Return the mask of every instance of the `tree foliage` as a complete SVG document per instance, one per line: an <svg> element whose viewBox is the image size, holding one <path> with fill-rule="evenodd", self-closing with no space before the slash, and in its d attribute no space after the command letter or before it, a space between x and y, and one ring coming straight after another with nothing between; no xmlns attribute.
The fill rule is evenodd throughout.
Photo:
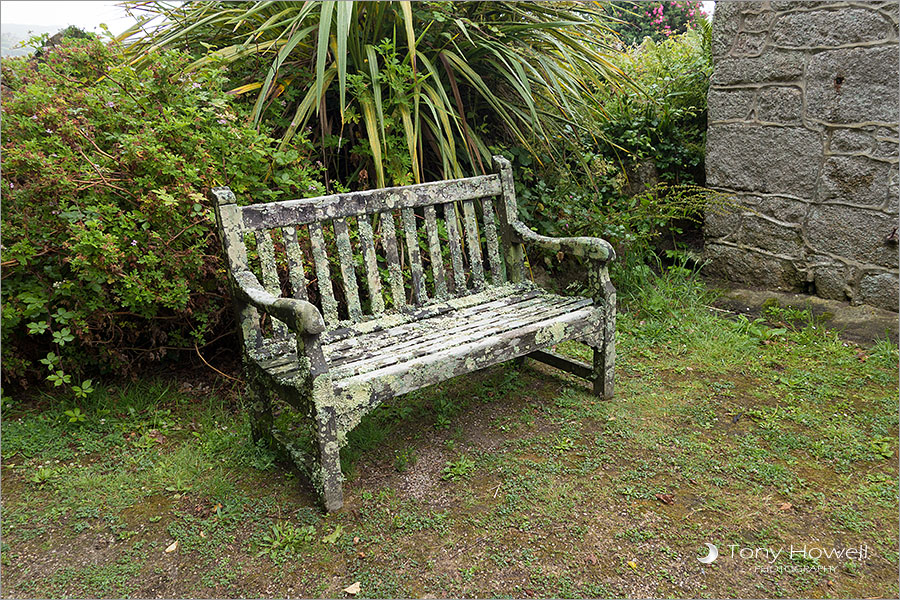
<svg viewBox="0 0 900 600"><path fill-rule="evenodd" d="M319 158L332 175L353 186L397 184L483 173L489 161L489 144L500 139L511 140L533 152L556 152L556 140L567 138L579 127L584 108L596 102L593 94L599 86L622 83L623 73L613 62L608 15L599 3L463 2L201 2L172 5L160 2L130 3L158 19L142 28L150 34L134 41L128 49L137 68L149 64L144 51L175 46L198 56L190 68L226 62L235 81L234 94L256 96L250 116L254 124L273 124L285 144L308 125L319 150Z"/></svg>

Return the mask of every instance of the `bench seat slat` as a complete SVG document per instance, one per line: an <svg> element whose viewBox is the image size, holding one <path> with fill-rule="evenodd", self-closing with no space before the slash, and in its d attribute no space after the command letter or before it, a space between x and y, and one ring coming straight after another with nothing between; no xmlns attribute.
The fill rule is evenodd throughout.
<svg viewBox="0 0 900 600"><path fill-rule="evenodd" d="M469 200L499 195L502 191L499 175L494 174L462 179L426 183L409 186L336 194L313 198L247 206L242 208L243 226L250 230L270 229L291 225L300 225L364 214L368 214L401 208L410 208L439 203Z"/></svg>

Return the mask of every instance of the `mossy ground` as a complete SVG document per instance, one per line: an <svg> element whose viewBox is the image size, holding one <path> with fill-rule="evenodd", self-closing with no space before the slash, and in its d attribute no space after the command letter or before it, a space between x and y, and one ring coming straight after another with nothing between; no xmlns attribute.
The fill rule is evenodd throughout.
<svg viewBox="0 0 900 600"><path fill-rule="evenodd" d="M846 342L798 309L769 308L766 322L732 321L705 308L704 292L694 278L662 278L636 311L620 314L616 400L595 401L586 383L529 360L519 369L509 363L435 386L384 405L355 430L345 454L345 510L325 517L314 505L306 487L266 452L251 445L237 387L198 386L187 377L102 387L82 408L86 421L70 423L57 399L34 398L4 410L2 446L2 596L176 597L347 596L341 590L358 581L361 596L378 597L651 597L898 597L898 353L890 341L862 347ZM868 547L866 560L810 559L786 554L803 545L827 548ZM731 557L729 547L786 549L767 573L765 560ZM720 558L708 567L697 561L708 541L719 546ZM589 349L571 342L558 350L585 358Z"/></svg>

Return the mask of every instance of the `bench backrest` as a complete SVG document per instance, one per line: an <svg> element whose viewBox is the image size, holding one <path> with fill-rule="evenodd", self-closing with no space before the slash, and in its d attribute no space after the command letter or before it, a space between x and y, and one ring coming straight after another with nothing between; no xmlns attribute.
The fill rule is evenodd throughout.
<svg viewBox="0 0 900 600"><path fill-rule="evenodd" d="M506 160L495 156L495 174L462 179L238 207L230 191L214 190L220 232L232 272L250 268L270 293L307 300L319 306L329 330L383 313L407 309L434 300L467 295L488 287L522 280L521 249L511 239L509 221L516 218L516 203L510 166ZM285 327L276 321L266 333L274 337L289 337ZM258 317L254 316L255 338L261 332Z"/></svg>

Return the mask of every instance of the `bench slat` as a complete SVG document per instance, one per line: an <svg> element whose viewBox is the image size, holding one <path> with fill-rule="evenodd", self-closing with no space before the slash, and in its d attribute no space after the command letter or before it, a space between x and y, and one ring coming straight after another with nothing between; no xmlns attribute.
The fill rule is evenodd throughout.
<svg viewBox="0 0 900 600"><path fill-rule="evenodd" d="M428 205L424 209L429 250L429 254L434 282L435 294L435 298L446 298L448 294L445 278L445 272L441 253L440 242L435 209L434 205Z"/></svg>
<svg viewBox="0 0 900 600"><path fill-rule="evenodd" d="M459 230L457 223L456 203L446 203L442 205L443 207L443 215L448 234L448 244L451 256L454 292L457 296L463 294L466 289L466 278L464 270L463 259Z"/></svg>
<svg viewBox="0 0 900 600"><path fill-rule="evenodd" d="M334 325L339 321L337 306L332 286L330 268L327 255L325 242L321 227L317 221L309 225L309 231L312 251L316 273L323 314L327 325Z"/></svg>
<svg viewBox="0 0 900 600"><path fill-rule="evenodd" d="M470 200L462 202L464 217L464 224L466 243L468 247L469 265L473 278L474 286L475 290L482 290L485 284L485 280L482 262L482 255L479 232L473 202Z"/></svg>
<svg viewBox="0 0 900 600"><path fill-rule="evenodd" d="M451 201L469 200L499 195L501 191L500 177L495 174L462 179L427 183L408 186L346 193L313 198L247 206L242 209L243 225L250 230L269 229L291 225L299 225L362 214L370 214L388 209L410 208Z"/></svg>
<svg viewBox="0 0 900 600"><path fill-rule="evenodd" d="M410 262L410 268L412 283L412 302L417 305L423 303L428 299L425 288L423 269L420 255L414 209L410 208L403 208L401 211L402 225L404 230L407 247L407 252Z"/></svg>
<svg viewBox="0 0 900 600"><path fill-rule="evenodd" d="M368 288L371 301L371 309L373 314L379 314L384 312L385 308L384 300L382 294L382 288L381 279L377 264L377 256L375 248L373 231L369 215L358 215L357 220L365 265Z"/></svg>
<svg viewBox="0 0 900 600"><path fill-rule="evenodd" d="M362 314L359 298L358 286L353 258L352 249L348 227L345 219L340 218L333 221L343 283L349 317L352 321L357 321L361 318Z"/></svg>
<svg viewBox="0 0 900 600"><path fill-rule="evenodd" d="M256 233L257 250L261 266L263 287L270 293L277 297L282 296L280 281L275 260L274 245L269 231L261 231ZM279 320L272 318L273 330L275 337L280 338L286 337L288 330L286 324Z"/></svg>
<svg viewBox="0 0 900 600"><path fill-rule="evenodd" d="M393 301L392 306L396 309L400 309L406 306L405 289L402 278L394 218L392 212L388 211L381 214L382 239L388 263L389 279Z"/></svg>
<svg viewBox="0 0 900 600"><path fill-rule="evenodd" d="M491 281L492 285L500 285L504 280L504 269L499 252L499 243L498 234L494 212L492 198L487 198L482 200L483 216L484 226L488 257L491 271Z"/></svg>
<svg viewBox="0 0 900 600"><path fill-rule="evenodd" d="M282 234L288 265L289 276L293 297L297 299L308 300L307 287L302 252L299 245L296 228L290 227L286 227L282 229Z"/></svg>

